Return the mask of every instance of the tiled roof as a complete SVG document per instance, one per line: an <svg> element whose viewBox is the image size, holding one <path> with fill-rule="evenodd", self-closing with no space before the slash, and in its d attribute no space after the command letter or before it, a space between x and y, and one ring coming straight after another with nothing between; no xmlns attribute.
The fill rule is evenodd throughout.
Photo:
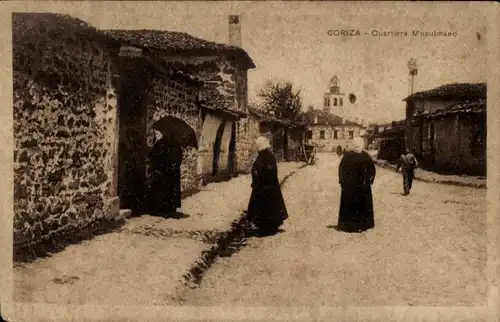
<svg viewBox="0 0 500 322"><path fill-rule="evenodd" d="M234 54L245 60L250 69L255 67L252 60L245 50L241 48L209 41L195 37L183 32L179 32L160 30L104 30L105 33L114 39L128 43L128 44L150 49L157 50L170 54L184 54L201 55L224 54Z"/></svg>
<svg viewBox="0 0 500 322"><path fill-rule="evenodd" d="M347 120L346 119L344 124L342 118L327 111L319 110L309 110L303 114L303 116L307 122L311 125L322 125L337 126L346 125L363 127L361 124ZM317 123L314 123L316 117L317 119Z"/></svg>
<svg viewBox="0 0 500 322"><path fill-rule="evenodd" d="M375 134L375 137L390 137L404 134L405 130L405 127L399 126L398 126Z"/></svg>
<svg viewBox="0 0 500 322"><path fill-rule="evenodd" d="M469 99L486 98L487 90L487 83L451 83L453 84L448 84L426 91L418 92L411 95L404 99L404 101L410 101L419 99L440 98L465 99Z"/></svg>
<svg viewBox="0 0 500 322"><path fill-rule="evenodd" d="M433 117L453 114L460 113L482 113L486 112L486 99L481 99L479 100L470 100L451 105L441 110L438 110L434 112L421 114L421 116L426 117Z"/></svg>

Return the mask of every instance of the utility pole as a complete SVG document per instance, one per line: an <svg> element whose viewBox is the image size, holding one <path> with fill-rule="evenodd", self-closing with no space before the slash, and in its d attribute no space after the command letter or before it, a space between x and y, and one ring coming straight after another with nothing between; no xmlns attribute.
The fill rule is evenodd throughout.
<svg viewBox="0 0 500 322"><path fill-rule="evenodd" d="M414 78L417 74L418 76L418 68L416 60L413 58L411 58L408 63L408 67L410 76L411 76L410 89L410 95L412 95L414 91Z"/></svg>

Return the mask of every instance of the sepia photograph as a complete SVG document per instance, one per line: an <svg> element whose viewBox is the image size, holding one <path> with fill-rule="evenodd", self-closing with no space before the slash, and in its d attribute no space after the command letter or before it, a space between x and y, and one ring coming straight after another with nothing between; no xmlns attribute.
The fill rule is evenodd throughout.
<svg viewBox="0 0 500 322"><path fill-rule="evenodd" d="M494 3L266 1L188 2L97 1L21 2L2 3L4 58L2 129L2 210L5 214L2 236L3 249L1 317L9 321L499 321L498 264L498 134L498 82L498 7Z"/></svg>

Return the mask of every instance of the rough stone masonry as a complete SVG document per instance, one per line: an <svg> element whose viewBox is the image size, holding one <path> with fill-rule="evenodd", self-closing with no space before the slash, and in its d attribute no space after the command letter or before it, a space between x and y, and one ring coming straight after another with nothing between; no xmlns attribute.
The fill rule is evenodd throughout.
<svg viewBox="0 0 500 322"><path fill-rule="evenodd" d="M14 166L14 250L36 243L47 242L63 231L83 230L96 225L98 221L112 215L107 202L112 186L113 150L113 137L108 135L115 125L116 99L110 76L110 48L95 29L78 20L64 16L54 17L48 14L13 14L14 132L15 155Z"/></svg>
<svg viewBox="0 0 500 322"><path fill-rule="evenodd" d="M13 15L14 93L15 188L14 223L14 252L22 258L29 251L35 251L34 257L39 256L35 246L43 245L40 255L72 241L78 235L90 236L108 223L114 223L119 211L118 184L119 170L119 132L123 124L120 119L120 83L115 76L126 73L129 80L134 73L117 69L117 55L121 42L79 20L66 15L21 13ZM145 111L144 128L146 152L161 136L152 129L152 124L166 116L171 116L182 120L192 128L198 139L203 135L203 119L197 100L200 88L187 81L164 75L150 65L147 80L142 87L140 107ZM219 111L242 116L246 110L246 69L240 67L235 59L222 54L204 64L192 64L177 61L202 82L201 91L209 111ZM200 186L199 153L196 148L185 148L182 169L182 192L194 191ZM250 144L236 145L237 159L247 166L252 156L246 151ZM237 140L246 141L238 130Z"/></svg>

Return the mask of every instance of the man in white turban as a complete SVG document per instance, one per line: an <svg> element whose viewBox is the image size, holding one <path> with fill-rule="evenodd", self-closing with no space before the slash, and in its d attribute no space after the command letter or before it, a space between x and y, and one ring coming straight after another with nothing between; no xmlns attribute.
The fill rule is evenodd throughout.
<svg viewBox="0 0 500 322"><path fill-rule="evenodd" d="M339 182L341 186L341 196L338 223L338 229L347 232L360 232L375 227L374 220L373 202L371 186L373 184L376 172L374 163L370 155L364 151L364 140L360 137L356 137L353 141L353 147L352 151L345 152L343 157L339 166Z"/></svg>
<svg viewBox="0 0 500 322"><path fill-rule="evenodd" d="M252 191L247 212L247 219L251 222L259 229L259 233L264 236L275 234L283 222L288 216L283 196L280 187L278 176L277 162L270 149L270 144L268 139L264 137L258 137L255 142L258 150L258 155L252 167Z"/></svg>

